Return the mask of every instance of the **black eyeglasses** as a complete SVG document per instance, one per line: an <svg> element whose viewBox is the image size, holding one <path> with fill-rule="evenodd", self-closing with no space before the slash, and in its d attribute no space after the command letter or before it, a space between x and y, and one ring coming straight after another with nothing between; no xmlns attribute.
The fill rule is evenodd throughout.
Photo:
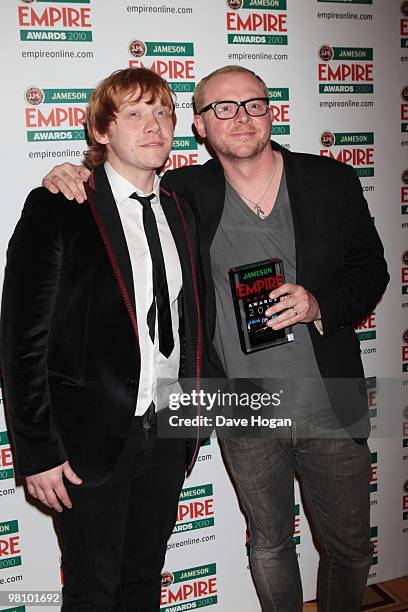
<svg viewBox="0 0 408 612"><path fill-rule="evenodd" d="M199 111L199 115L211 109L214 111L215 115L218 119L225 120L234 118L237 114L241 105L249 116L256 117L262 116L267 113L269 106L269 98L266 97L262 98L254 98L240 102L227 100L223 101L214 102L206 106Z"/></svg>

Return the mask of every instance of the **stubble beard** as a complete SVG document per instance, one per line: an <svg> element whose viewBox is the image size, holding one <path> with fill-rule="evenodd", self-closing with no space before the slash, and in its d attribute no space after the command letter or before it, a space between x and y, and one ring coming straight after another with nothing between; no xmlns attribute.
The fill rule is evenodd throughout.
<svg viewBox="0 0 408 612"><path fill-rule="evenodd" d="M238 144L232 147L226 143L216 143L216 152L222 155L222 156L230 161L238 163L241 162L255 159L269 146L270 140L269 134L265 134L265 136L259 136L252 147L248 147L248 142L241 145Z"/></svg>

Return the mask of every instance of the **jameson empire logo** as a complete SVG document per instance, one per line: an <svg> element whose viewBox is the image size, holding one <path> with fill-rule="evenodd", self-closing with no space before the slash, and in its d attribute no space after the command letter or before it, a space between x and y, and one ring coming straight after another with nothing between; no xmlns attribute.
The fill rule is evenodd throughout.
<svg viewBox="0 0 408 612"><path fill-rule="evenodd" d="M0 523L0 570L16 567L22 564L20 545L20 539L18 521L16 520L9 521Z"/></svg>
<svg viewBox="0 0 408 612"><path fill-rule="evenodd" d="M403 445L404 448L408 448L408 406L406 406L403 411L402 431Z"/></svg>
<svg viewBox="0 0 408 612"><path fill-rule="evenodd" d="M408 133L408 84L402 88L401 92L402 104L401 102L400 112L401 128L401 132Z"/></svg>
<svg viewBox="0 0 408 612"><path fill-rule="evenodd" d="M406 169L402 171L401 176L401 180L402 184L400 192L401 196L401 213L404 214L408 214L408 169Z"/></svg>
<svg viewBox="0 0 408 612"><path fill-rule="evenodd" d="M406 373L408 372L408 329L406 329L402 335L402 370L405 374Z"/></svg>
<svg viewBox="0 0 408 612"><path fill-rule="evenodd" d="M226 16L226 20L227 40L228 44L271 45L288 45L287 12L286 14L287 4L286 0L226 0L227 9Z"/></svg>
<svg viewBox="0 0 408 612"><path fill-rule="evenodd" d="M378 563L378 527L376 526L372 526L371 529L370 540L373 545L373 552L372 565L377 565Z"/></svg>
<svg viewBox="0 0 408 612"><path fill-rule="evenodd" d="M402 263L401 272L401 287L402 295L408 295L408 252L407 250L402 253L401 259Z"/></svg>
<svg viewBox="0 0 408 612"><path fill-rule="evenodd" d="M132 39L128 44L128 51L133 59L129 60L129 68L146 67L157 73L167 81L174 92L179 93L190 93L194 91L195 87L195 74L194 43L190 42L149 42L138 39ZM159 57L163 59L145 59L143 58L155 58Z"/></svg>
<svg viewBox="0 0 408 612"><path fill-rule="evenodd" d="M194 137L190 136L179 136L174 139L172 151L161 171L163 173L168 170L179 168L188 165L198 165L198 144Z"/></svg>
<svg viewBox="0 0 408 612"><path fill-rule="evenodd" d="M370 493L373 493L378 491L378 475L377 471L378 469L377 452L371 452L371 467L370 488Z"/></svg>
<svg viewBox="0 0 408 612"><path fill-rule="evenodd" d="M318 51L319 61L318 68L319 94L372 94L374 90L373 63L373 48L347 47L333 47L327 44L323 44Z"/></svg>
<svg viewBox="0 0 408 612"><path fill-rule="evenodd" d="M92 93L92 89L42 89L38 87L28 87L24 95L27 106L25 110L25 121L27 138L28 142L51 141L72 140L85 140L85 132L83 126L86 105Z"/></svg>
<svg viewBox="0 0 408 612"><path fill-rule="evenodd" d="M377 377L375 376L365 378L366 382L367 396L369 411L369 415L370 419L376 418L378 415L377 390Z"/></svg>
<svg viewBox="0 0 408 612"><path fill-rule="evenodd" d="M240 283L236 285L236 292L238 298L244 298L244 297L275 289L283 284L283 274L277 274L270 276L266 276L251 283Z"/></svg>
<svg viewBox="0 0 408 612"><path fill-rule="evenodd" d="M216 563L209 564L173 572L167 571L162 572L160 608L161 612L180 612L213 605L218 603L217 588Z"/></svg>
<svg viewBox="0 0 408 612"><path fill-rule="evenodd" d="M47 6L47 4L60 4L62 0L40 0L36 2L28 0L21 0L18 9L18 22L20 29L20 40L31 42L45 41L60 42L92 42L92 35L91 8L79 6L72 7L62 6ZM89 5L91 0L63 0L64 4Z"/></svg>
<svg viewBox="0 0 408 612"><path fill-rule="evenodd" d="M176 523L172 534L214 526L214 507L213 484L204 485L187 488L182 490L180 495Z"/></svg>
<svg viewBox="0 0 408 612"><path fill-rule="evenodd" d="M7 431L0 431L0 481L12 478L14 477L13 460L11 449L9 444L9 440Z"/></svg>
<svg viewBox="0 0 408 612"><path fill-rule="evenodd" d="M349 132L335 133L328 131L324 131L320 137L320 143L324 148L320 150L320 155L330 157L345 163L351 164L359 177L374 177L374 132Z"/></svg>
<svg viewBox="0 0 408 612"><path fill-rule="evenodd" d="M301 505L297 504L294 507L294 528L293 539L296 545L300 544L301 540L300 525L300 506Z"/></svg>
<svg viewBox="0 0 408 612"><path fill-rule="evenodd" d="M401 44L401 48L408 49L408 0L403 0L401 3L400 8L402 16L400 20L400 28Z"/></svg>
<svg viewBox="0 0 408 612"><path fill-rule="evenodd" d="M404 484L403 485L403 495L402 502L403 516L403 520L408 520L408 480L405 480Z"/></svg>
<svg viewBox="0 0 408 612"><path fill-rule="evenodd" d="M269 96L271 102L270 104L272 115L272 135L290 135L290 121L289 114L290 108L289 99L289 88L268 88Z"/></svg>
<svg viewBox="0 0 408 612"><path fill-rule="evenodd" d="M251 270L250 272L244 273L242 278L245 280L260 277L262 277L268 274L273 274L274 270L274 269L270 267L265 267L267 268L263 268L256 270Z"/></svg>
<svg viewBox="0 0 408 612"><path fill-rule="evenodd" d="M356 329L357 336L360 341L375 340L376 338L376 314L374 310L367 318L363 320L355 326L355 331Z"/></svg>

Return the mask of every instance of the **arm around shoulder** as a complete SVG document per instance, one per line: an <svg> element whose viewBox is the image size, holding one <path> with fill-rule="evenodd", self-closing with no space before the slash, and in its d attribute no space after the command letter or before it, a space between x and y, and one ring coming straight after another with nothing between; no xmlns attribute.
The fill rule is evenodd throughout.
<svg viewBox="0 0 408 612"><path fill-rule="evenodd" d="M84 182L89 178L90 170L85 166L77 166L66 162L53 168L43 179L42 186L55 195L60 192L69 200L75 200L79 203L83 203L86 199L86 195L84 186Z"/></svg>

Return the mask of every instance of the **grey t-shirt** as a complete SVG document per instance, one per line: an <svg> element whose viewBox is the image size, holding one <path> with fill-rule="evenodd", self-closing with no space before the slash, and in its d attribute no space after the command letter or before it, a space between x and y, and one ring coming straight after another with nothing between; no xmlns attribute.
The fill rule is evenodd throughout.
<svg viewBox="0 0 408 612"><path fill-rule="evenodd" d="M248 354L243 353L240 345L228 274L230 268L274 257L281 258L283 262L286 282L296 283L296 257L293 224L286 179L283 173L275 204L270 214L264 219L259 218L227 181L224 209L220 224L215 235L210 251L216 298L217 317L214 344L229 378L263 379L263 390L273 393L284 387L286 409L290 411L289 417L301 417L329 409L329 400L316 361L309 333L306 324L298 324L293 327L294 341Z"/></svg>

